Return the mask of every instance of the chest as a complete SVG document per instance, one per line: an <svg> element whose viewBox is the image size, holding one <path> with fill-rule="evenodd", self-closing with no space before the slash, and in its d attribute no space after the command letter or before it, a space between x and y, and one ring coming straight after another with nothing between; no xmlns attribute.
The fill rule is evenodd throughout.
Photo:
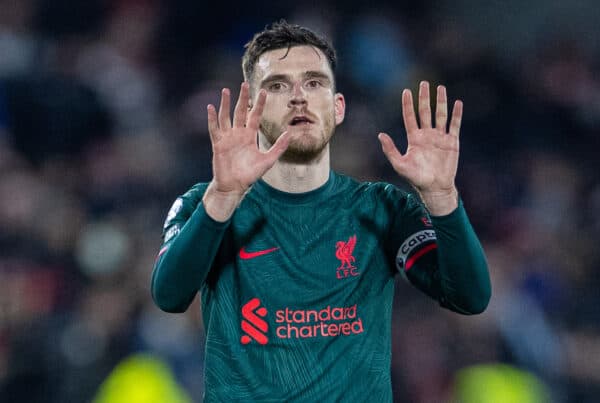
<svg viewBox="0 0 600 403"><path fill-rule="evenodd" d="M344 304L380 291L392 277L384 248L384 232L369 215L344 206L320 208L311 207L282 210L264 208L246 211L236 217L224 242L225 254L229 256L229 263L225 269L240 290L242 299L257 295L267 295L273 303L298 306L315 304L325 300L329 303Z"/></svg>

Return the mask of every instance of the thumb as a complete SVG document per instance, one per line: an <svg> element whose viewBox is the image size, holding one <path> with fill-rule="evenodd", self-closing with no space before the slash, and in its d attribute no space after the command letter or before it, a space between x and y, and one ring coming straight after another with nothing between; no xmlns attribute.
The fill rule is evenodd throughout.
<svg viewBox="0 0 600 403"><path fill-rule="evenodd" d="M382 146L382 150L386 157L389 161L396 172L401 175L405 175L404 174L405 169L403 156L396 146L391 138L388 134L384 133L379 133L378 138Z"/></svg>
<svg viewBox="0 0 600 403"><path fill-rule="evenodd" d="M264 153L264 167L265 171L271 168L280 157L287 149L289 145L290 139L289 133L285 130L279 137L276 141L266 153Z"/></svg>

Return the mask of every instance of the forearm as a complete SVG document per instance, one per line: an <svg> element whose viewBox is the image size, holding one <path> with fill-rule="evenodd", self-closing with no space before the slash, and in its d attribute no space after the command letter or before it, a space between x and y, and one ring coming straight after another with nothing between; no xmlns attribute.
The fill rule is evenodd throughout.
<svg viewBox="0 0 600 403"><path fill-rule="evenodd" d="M474 314L483 312L487 306L491 295L491 287L487 264L483 249L469 221L463 206L459 203L458 208L449 215L438 217L432 215L431 219L437 236L439 277L440 285L440 303L455 311L466 314Z"/></svg>
<svg viewBox="0 0 600 403"><path fill-rule="evenodd" d="M182 312L186 310L207 276L229 222L218 222L208 216L201 202L176 237L164 246L155 264L152 279L151 291L155 302L162 310L170 312Z"/></svg>

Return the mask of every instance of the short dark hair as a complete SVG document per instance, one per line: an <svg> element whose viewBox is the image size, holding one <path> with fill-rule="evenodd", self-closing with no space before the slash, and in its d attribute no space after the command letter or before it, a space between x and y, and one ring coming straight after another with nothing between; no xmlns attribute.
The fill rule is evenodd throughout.
<svg viewBox="0 0 600 403"><path fill-rule="evenodd" d="M244 46L245 50L242 60L242 67L245 80L250 81L253 75L256 63L261 55L269 51L279 49L285 48L289 49L294 46L313 46L323 52L327 59L332 70L335 71L337 59L335 51L331 43L324 37L305 27L298 25L289 23L283 19L278 22L273 23L270 27L268 26L262 31L255 34L253 38Z"/></svg>

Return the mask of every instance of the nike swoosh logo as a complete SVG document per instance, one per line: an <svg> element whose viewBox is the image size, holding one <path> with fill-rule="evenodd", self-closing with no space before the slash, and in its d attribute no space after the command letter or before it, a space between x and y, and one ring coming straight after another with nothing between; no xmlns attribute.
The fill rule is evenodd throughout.
<svg viewBox="0 0 600 403"><path fill-rule="evenodd" d="M279 249L279 247L276 247L264 250L249 252L245 250L245 247L241 247L243 248L239 251L239 256L240 258L245 260L255 258L259 256L265 255Z"/></svg>

